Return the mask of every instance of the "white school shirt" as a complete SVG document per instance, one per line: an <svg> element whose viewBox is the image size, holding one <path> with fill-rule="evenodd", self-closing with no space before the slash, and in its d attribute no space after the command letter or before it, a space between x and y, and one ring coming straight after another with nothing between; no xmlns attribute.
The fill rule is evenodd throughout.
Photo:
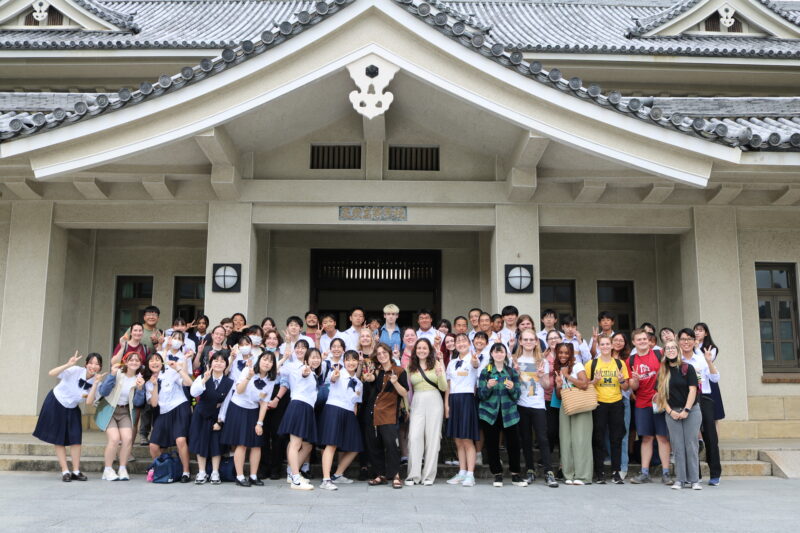
<svg viewBox="0 0 800 533"><path fill-rule="evenodd" d="M352 377L346 370L342 370L338 380L330 384L329 396L326 403L350 411L354 411L355 405L362 402L363 396L363 383L353 375ZM349 386L351 378L355 380L354 388Z"/></svg>
<svg viewBox="0 0 800 533"><path fill-rule="evenodd" d="M443 340L444 335L432 326L429 330L423 331L420 329L416 330L416 334L418 339L424 338L430 341L433 346L434 344L434 349L436 349L435 340L436 335L439 334Z"/></svg>
<svg viewBox="0 0 800 533"><path fill-rule="evenodd" d="M468 332L468 337L470 341L471 344L473 340L475 335L475 334L479 331L474 329Z"/></svg>
<svg viewBox="0 0 800 533"><path fill-rule="evenodd" d="M285 342L280 345L277 350L280 354L284 354L287 346L287 343L293 353L297 341L289 343ZM310 337L300 334L297 340L304 340L308 343L309 349L317 347L314 340Z"/></svg>
<svg viewBox="0 0 800 533"><path fill-rule="evenodd" d="M562 335L563 342L572 344L574 348L574 352L576 356L576 360L579 358L584 365L589 362L592 358L588 345L585 340L579 341L577 335L571 339L567 339L565 335Z"/></svg>
<svg viewBox="0 0 800 533"><path fill-rule="evenodd" d="M540 409L545 409L545 392L543 386L538 382L537 366L532 356L520 356L517 361L520 374L524 374L530 376L531 380L527 384L520 379L520 384L522 392L517 402L517 405L529 408ZM549 362L543 358L545 375L549 372Z"/></svg>
<svg viewBox="0 0 800 533"><path fill-rule="evenodd" d="M320 349L321 353L329 352L331 344L335 338L339 338L345 342L345 346L347 343L347 339L345 334L339 330L335 330L335 333L333 337L331 337L326 333L324 331L320 337Z"/></svg>
<svg viewBox="0 0 800 533"><path fill-rule="evenodd" d="M446 371L446 378L450 383L450 394L467 393L474 394L481 368L473 368L472 363L472 356L470 352L463 359L459 358L452 358L448 364ZM459 361L462 364L456 369Z"/></svg>
<svg viewBox="0 0 800 533"><path fill-rule="evenodd" d="M330 379L333 372L337 367L341 371L346 372L344 365L344 357L340 355L338 362L334 362L332 355L327 361L329 362L330 368L325 380L325 383L329 384L331 383Z"/></svg>
<svg viewBox="0 0 800 533"><path fill-rule="evenodd" d="M353 326L341 333L341 337L345 342L346 350L353 350L358 351L359 344L360 330L357 331Z"/></svg>
<svg viewBox="0 0 800 533"><path fill-rule="evenodd" d="M181 382L181 375L172 368L166 367L165 371L159 375L160 386L158 392L158 404L160 414L164 414L172 410L187 401ZM146 394L146 400L149 402L152 396L153 390L153 383L149 381L145 384Z"/></svg>
<svg viewBox="0 0 800 533"><path fill-rule="evenodd" d="M491 345L487 343L487 345L481 352L477 354L479 359L479 366L477 370L479 375L482 370L488 366L491 361L491 357L490 353ZM474 346L473 349L474 352Z"/></svg>
<svg viewBox="0 0 800 533"><path fill-rule="evenodd" d="M167 365L168 361L173 360L184 363L184 367L187 373L191 376L193 372L192 368L192 364L194 356L190 358L186 358L184 353L187 353L180 350L175 354L172 354L169 350L157 352L162 356L165 366ZM178 358L176 359L170 359L170 356Z"/></svg>
<svg viewBox="0 0 800 533"><path fill-rule="evenodd" d="M94 377L86 381L86 371L85 367L73 366L64 370L57 376L60 381L53 390L54 395L61 405L68 409L76 408L86 398L91 387L87 389L80 385L81 380L90 385L94 383Z"/></svg>
<svg viewBox="0 0 800 533"><path fill-rule="evenodd" d="M129 402L130 391L135 385L137 379L137 375L129 377L123 374L122 378L122 383L117 403L118 406L127 406ZM121 378L117 378L118 380Z"/></svg>
<svg viewBox="0 0 800 533"><path fill-rule="evenodd" d="M711 394L711 389L710 382L718 383L720 378L719 370L717 368L717 374L711 374L708 364L704 356L695 352L691 359L687 360L682 357L682 361L691 364L695 369L700 386L702 394Z"/></svg>
<svg viewBox="0 0 800 533"><path fill-rule="evenodd" d="M189 337L187 333L184 333L184 343L180 350L184 354L190 350L194 353L196 353L196 343ZM170 328L171 329L166 330L164 335L165 339L161 347L161 351L167 350L171 341L170 337L174 331Z"/></svg>
<svg viewBox="0 0 800 533"><path fill-rule="evenodd" d="M257 374L251 377L243 394L239 394L237 390L240 383L247 379L243 373L233 388L234 391L231 400L232 403L244 409L253 409L259 407L260 402L270 402L277 380L263 379ZM258 388L259 383L263 383L262 389ZM264 399L261 398L260 394L265 394Z"/></svg>
<svg viewBox="0 0 800 533"><path fill-rule="evenodd" d="M508 348L509 343L512 339L516 338L516 330L509 329L504 325L503 329L499 332L501 340Z"/></svg>
<svg viewBox="0 0 800 533"><path fill-rule="evenodd" d="M230 367L229 377L234 381L234 384L237 383L244 369L248 360L252 361L253 366L255 367L257 360L257 356L253 355L248 355L247 359L243 358L242 353L237 353L235 358ZM244 361L244 366L240 369L239 361Z"/></svg>
<svg viewBox="0 0 800 533"><path fill-rule="evenodd" d="M291 395L290 397L292 401L297 400L304 402L313 408L316 402L317 396L317 385L316 378L313 371L306 377L302 377L303 365L294 366L289 374L289 386Z"/></svg>

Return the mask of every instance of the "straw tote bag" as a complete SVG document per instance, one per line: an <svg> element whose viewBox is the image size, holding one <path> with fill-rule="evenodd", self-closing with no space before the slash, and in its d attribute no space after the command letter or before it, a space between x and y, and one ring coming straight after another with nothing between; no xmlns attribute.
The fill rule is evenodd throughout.
<svg viewBox="0 0 800 533"><path fill-rule="evenodd" d="M586 412L590 412L596 409L598 405L596 389L592 384L585 390L571 386L567 386L561 390L562 408L567 416Z"/></svg>

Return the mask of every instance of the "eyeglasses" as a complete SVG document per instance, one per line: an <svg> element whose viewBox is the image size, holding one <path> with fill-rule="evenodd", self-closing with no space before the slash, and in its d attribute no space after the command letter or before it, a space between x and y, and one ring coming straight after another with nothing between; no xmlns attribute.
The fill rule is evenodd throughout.
<svg viewBox="0 0 800 533"><path fill-rule="evenodd" d="M686 337L684 337L679 339L680 342L694 342L694 339Z"/></svg>

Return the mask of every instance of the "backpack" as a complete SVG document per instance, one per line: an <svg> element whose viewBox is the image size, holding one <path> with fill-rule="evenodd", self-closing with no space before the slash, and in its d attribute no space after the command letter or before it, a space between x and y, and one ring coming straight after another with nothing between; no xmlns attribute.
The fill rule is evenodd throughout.
<svg viewBox="0 0 800 533"><path fill-rule="evenodd" d="M598 359L599 358L596 358L591 361L590 366L590 372L589 381L593 381ZM619 372L622 370L622 362L618 359L613 359L616 363Z"/></svg>
<svg viewBox="0 0 800 533"><path fill-rule="evenodd" d="M172 483L181 479L182 473L182 466L176 452L164 453L154 460L150 466L152 473L152 483Z"/></svg>

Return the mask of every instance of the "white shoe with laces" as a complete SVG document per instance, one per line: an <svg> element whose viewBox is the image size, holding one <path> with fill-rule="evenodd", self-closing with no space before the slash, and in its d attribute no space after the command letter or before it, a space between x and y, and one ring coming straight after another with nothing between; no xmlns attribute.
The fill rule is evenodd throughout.
<svg viewBox="0 0 800 533"><path fill-rule="evenodd" d="M331 482L338 485L339 484L352 484L354 481L350 479L343 475L336 475L334 474L331 479Z"/></svg>
<svg viewBox="0 0 800 533"><path fill-rule="evenodd" d="M105 467L104 471L102 475L102 480L111 481L117 481L119 480L119 476L114 472L113 468L109 467Z"/></svg>
<svg viewBox="0 0 800 533"><path fill-rule="evenodd" d="M578 486L584 486L585 484L582 480L576 479L572 481L572 484Z"/></svg>
<svg viewBox="0 0 800 533"><path fill-rule="evenodd" d="M334 491L338 490L338 487L330 480L323 480L319 487L321 489L330 491Z"/></svg>
<svg viewBox="0 0 800 533"><path fill-rule="evenodd" d="M129 481L130 479L128 472L126 467L122 466L120 466L118 470L118 480L123 481Z"/></svg>
<svg viewBox="0 0 800 533"><path fill-rule="evenodd" d="M447 484L456 485L461 484L464 480L466 476L462 474L457 474L452 477L446 481Z"/></svg>
<svg viewBox="0 0 800 533"><path fill-rule="evenodd" d="M683 483L679 481L677 481L673 483L670 488L674 490L681 490L683 487Z"/></svg>
<svg viewBox="0 0 800 533"><path fill-rule="evenodd" d="M692 490L703 490L702 484L698 482L696 483L692 483L692 487L691 485Z"/></svg>

